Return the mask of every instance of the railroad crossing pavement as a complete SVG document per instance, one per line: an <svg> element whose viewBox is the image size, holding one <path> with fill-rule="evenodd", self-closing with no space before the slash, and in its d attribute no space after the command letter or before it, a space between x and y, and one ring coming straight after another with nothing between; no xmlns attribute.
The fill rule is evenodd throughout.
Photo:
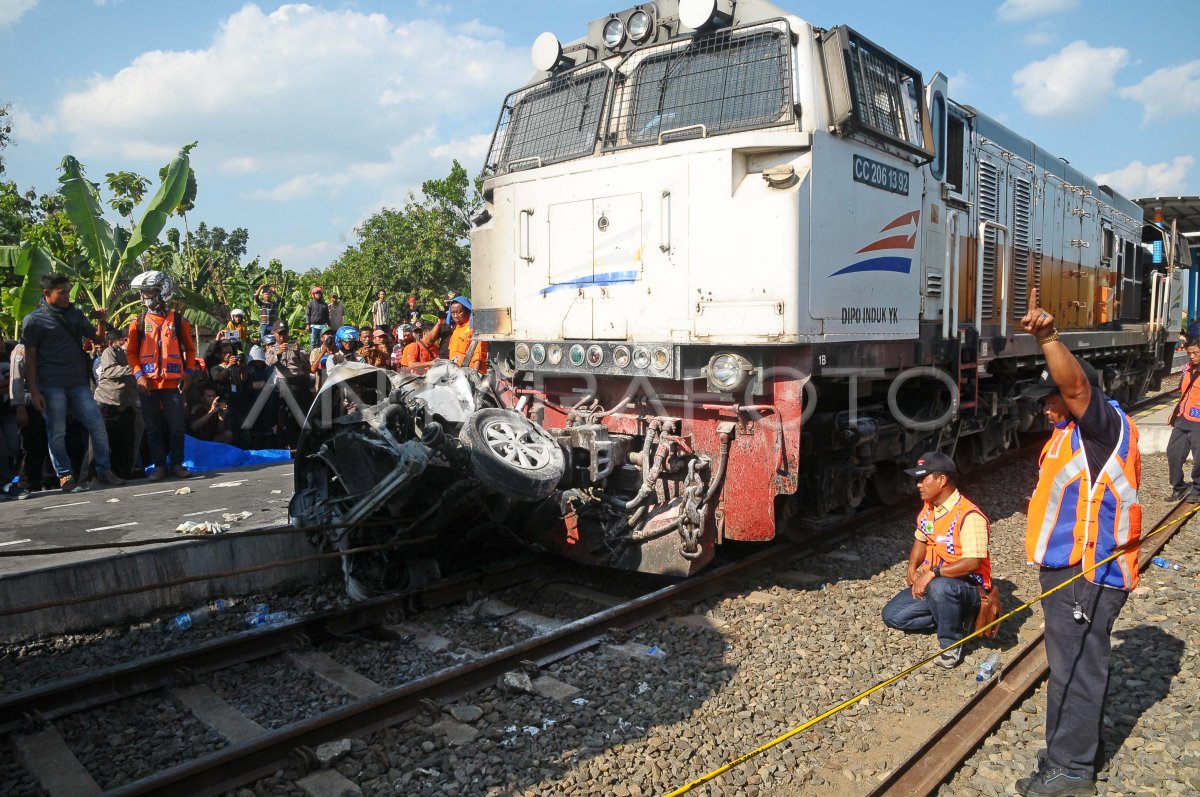
<svg viewBox="0 0 1200 797"><path fill-rule="evenodd" d="M293 462L202 474L189 478L151 482L141 479L119 487L94 488L79 494L42 491L25 500L0 502L0 642L46 633L57 633L136 618L173 606L268 588L286 579L318 577L318 563L314 562L207 580L55 608L3 616L5 609L162 583L309 556L315 552L303 533L244 538L236 532L287 523L287 505L293 492ZM174 531L184 521L224 523L222 515L249 512L251 516L229 523L229 533L202 538ZM99 543L117 544L99 551L22 556L20 552ZM118 544L158 538L176 538L161 545L123 547Z"/></svg>
<svg viewBox="0 0 1200 797"><path fill-rule="evenodd" d="M1172 391L1161 396L1146 407L1136 412L1132 416L1139 429L1139 449L1143 455L1165 452L1171 429L1168 423L1169 418L1179 398L1179 393Z"/></svg>

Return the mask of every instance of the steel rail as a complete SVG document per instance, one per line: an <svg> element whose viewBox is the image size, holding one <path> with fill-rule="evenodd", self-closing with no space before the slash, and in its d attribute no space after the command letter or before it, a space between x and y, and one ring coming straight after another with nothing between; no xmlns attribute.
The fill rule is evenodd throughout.
<svg viewBox="0 0 1200 797"><path fill-rule="evenodd" d="M1011 662L1000 670L998 676L985 683L968 701L869 793L869 797L895 797L933 794L1047 674L1048 664L1043 631L1017 650ZM1174 528L1155 536L1139 551L1140 569L1145 570L1151 560L1180 528L1180 523ZM1194 506L1181 501L1156 524L1155 529L1168 525L1189 512Z"/></svg>
<svg viewBox="0 0 1200 797"><path fill-rule="evenodd" d="M433 608L460 600L473 589L511 586L531 579L530 559L522 559L462 574L429 587L322 612L276 626L250 630L208 641L182 651L170 652L62 680L0 698L0 733L9 733L77 712L157 689L191 681L196 675L275 655L388 622L416 610Z"/></svg>
<svg viewBox="0 0 1200 797"><path fill-rule="evenodd" d="M798 552L800 546L790 543L763 551L568 624L548 634L505 647L470 663L452 667L327 713L256 737L248 742L224 749L107 792L111 797L141 795L215 794L228 791L308 757L296 753L333 739L355 736L400 723L426 708L430 700L455 697L491 685L506 672L524 667L531 661L540 667L597 645L612 631L627 631L671 612L677 603L699 601L727 588L727 579L765 565L785 554Z"/></svg>

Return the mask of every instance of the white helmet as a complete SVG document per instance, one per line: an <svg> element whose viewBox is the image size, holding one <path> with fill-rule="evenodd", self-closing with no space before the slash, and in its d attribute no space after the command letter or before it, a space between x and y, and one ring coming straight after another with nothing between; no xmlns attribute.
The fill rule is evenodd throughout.
<svg viewBox="0 0 1200 797"><path fill-rule="evenodd" d="M243 310L235 308L235 309L231 310L231 317L236 316L245 316L245 312Z"/></svg>
<svg viewBox="0 0 1200 797"><path fill-rule="evenodd" d="M173 282L169 276L162 272L154 270L141 273L133 279L131 285L132 289L138 292L157 289L158 293L156 297L142 297L143 303L148 309L152 309L156 306L163 305L173 297Z"/></svg>

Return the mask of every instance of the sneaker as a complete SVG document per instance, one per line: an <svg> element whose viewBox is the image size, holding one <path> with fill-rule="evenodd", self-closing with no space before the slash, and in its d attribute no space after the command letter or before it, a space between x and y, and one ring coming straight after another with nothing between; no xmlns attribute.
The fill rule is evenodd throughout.
<svg viewBox="0 0 1200 797"><path fill-rule="evenodd" d="M13 485L11 484L4 487L0 492L6 500L22 500L28 498L30 494L29 490L21 487L20 485Z"/></svg>
<svg viewBox="0 0 1200 797"><path fill-rule="evenodd" d="M1016 791L1024 797L1090 797L1096 794L1095 781L1079 775L1072 775L1068 770L1049 763L1039 755L1039 768L1031 777L1019 779L1016 783Z"/></svg>
<svg viewBox="0 0 1200 797"><path fill-rule="evenodd" d="M59 478L60 490L64 493L80 493L86 491L87 487L78 483L74 476L68 475Z"/></svg>
<svg viewBox="0 0 1200 797"><path fill-rule="evenodd" d="M1190 491L1186 488L1175 488L1172 493L1170 500L1175 502L1184 500L1188 495Z"/></svg>
<svg viewBox="0 0 1200 797"><path fill-rule="evenodd" d="M170 476L177 478L189 478L193 475L187 468L180 466L170 468Z"/></svg>
<svg viewBox="0 0 1200 797"><path fill-rule="evenodd" d="M124 484L127 482L112 471L110 471L103 474L97 475L96 483L112 486L119 486Z"/></svg>
<svg viewBox="0 0 1200 797"><path fill-rule="evenodd" d="M953 648L942 653L936 661L939 665L947 669L951 669L957 666L962 661L962 645Z"/></svg>
<svg viewBox="0 0 1200 797"><path fill-rule="evenodd" d="M167 470L165 466L156 466L148 477L149 481L155 482L164 480L167 476Z"/></svg>

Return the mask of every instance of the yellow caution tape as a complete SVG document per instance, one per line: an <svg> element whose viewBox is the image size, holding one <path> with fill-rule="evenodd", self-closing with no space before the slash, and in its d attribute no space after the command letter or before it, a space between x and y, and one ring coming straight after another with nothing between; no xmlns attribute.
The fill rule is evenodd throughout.
<svg viewBox="0 0 1200 797"><path fill-rule="evenodd" d="M673 797L687 793L761 754L882 689L895 683L936 658L946 651L954 649L979 636L992 627L1031 607L1045 598L1126 552L1123 548L1064 582L992 621L957 642L938 651L882 682L840 703L819 715L812 718L782 735L734 759L704 775L667 793L664 797ZM1200 504L1175 520L1139 539L1138 546L1155 536L1187 520L1200 511Z"/></svg>

